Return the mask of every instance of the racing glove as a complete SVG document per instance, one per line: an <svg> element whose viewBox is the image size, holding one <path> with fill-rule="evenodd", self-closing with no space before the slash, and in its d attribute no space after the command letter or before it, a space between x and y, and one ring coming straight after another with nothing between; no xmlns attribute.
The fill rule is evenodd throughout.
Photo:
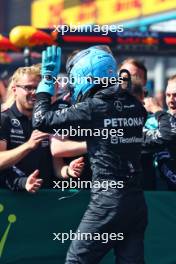
<svg viewBox="0 0 176 264"><path fill-rule="evenodd" d="M42 92L47 93L49 93L52 97L54 94L54 77L55 79L60 71L61 63L61 50L60 48L55 46L50 46L52 47L47 47L47 49L46 50L42 52L42 67L41 69L42 79L38 86L36 93L37 94Z"/></svg>

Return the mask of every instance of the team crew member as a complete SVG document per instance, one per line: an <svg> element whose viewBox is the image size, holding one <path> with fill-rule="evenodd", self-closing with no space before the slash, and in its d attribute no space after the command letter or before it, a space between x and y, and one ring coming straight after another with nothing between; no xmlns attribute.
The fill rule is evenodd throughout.
<svg viewBox="0 0 176 264"><path fill-rule="evenodd" d="M176 75L174 75L169 78L165 94L166 96L166 104L168 108L167 112L162 110L161 106L152 98L146 98L145 103L147 110L155 114L155 116L158 122L158 129L146 131L145 136L146 145L148 145L161 151L157 155L158 164L162 176L167 180L168 186L170 190L176 190L176 151L175 147L176 141L176 87Z"/></svg>
<svg viewBox="0 0 176 264"><path fill-rule="evenodd" d="M89 157L93 174L93 181L97 180L101 182L105 180L109 181L109 188L106 192L101 188L97 189L94 187L91 191L91 198L88 207L78 228L79 232L84 233L124 233L124 241L117 241L109 239L108 243L102 243L102 240L77 240L73 241L68 252L66 260L67 264L79 263L90 264L95 263L97 264L110 249L114 247L116 258L116 263L121 264L127 263L140 264L144 263L144 254L143 245L144 233L147 219L146 206L140 184L140 156L142 137L142 128L144 124L146 116L146 112L141 103L127 91L122 92L109 83L109 87L105 89L101 85L96 85L87 81L86 77L97 78L107 77L110 83L111 77L116 77L117 67L114 57L109 53L97 47L92 47L86 50L81 51L69 60L66 67L68 73L71 78L75 77L75 82L71 90L72 94L72 100L78 103L60 111L51 111L51 97L54 92L53 81L52 77L59 71L59 66L61 61L60 48L50 47L43 52L42 65L42 74L43 78L38 87L37 92L37 101L34 108L33 121L33 127L49 133L54 128L60 128L72 125L91 128L98 129L102 132L105 128L109 130L119 128L123 130L123 136L117 136L117 130L115 136L111 134L107 140L102 139L101 135L86 138ZM124 181L124 188L110 188L110 181ZM79 77L83 77L83 82L78 82Z"/></svg>
<svg viewBox="0 0 176 264"><path fill-rule="evenodd" d="M146 90L145 88L147 81L147 69L143 62L140 61L134 58L127 58L121 63L120 68L121 69L126 69L130 72L131 76L132 93L142 102L144 103L144 98L146 94ZM156 171L154 165L154 153L153 149L149 146L143 145L141 160L143 172L142 173L142 181L143 189L146 190L152 190L156 189ZM147 126L149 122L149 119L153 121L155 119L150 115L152 114L148 114L147 124L144 125Z"/></svg>
<svg viewBox="0 0 176 264"><path fill-rule="evenodd" d="M43 182L43 187L53 187L53 183L52 180L55 179L55 173L53 167L52 157L50 152L49 141L49 134L36 130L33 131L32 124L32 112L35 101L35 95L36 89L41 78L40 74L40 70L38 66L33 66L29 67L19 68L13 75L11 84L9 88L10 93L8 98L7 105L11 102L14 101L11 107L7 108L1 115L0 142L0 167L2 178L4 178L9 188L16 191L25 189L30 192L35 192L40 188ZM59 166L61 176L67 178L67 170L68 166L65 166L60 160ZM75 172L73 168L76 164L73 161L69 173L73 176L77 176L77 171ZM81 159L77 160L80 166L82 165Z"/></svg>

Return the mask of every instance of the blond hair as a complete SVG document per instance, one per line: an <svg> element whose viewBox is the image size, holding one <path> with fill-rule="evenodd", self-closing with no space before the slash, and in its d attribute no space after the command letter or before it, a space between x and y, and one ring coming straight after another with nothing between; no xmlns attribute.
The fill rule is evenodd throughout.
<svg viewBox="0 0 176 264"><path fill-rule="evenodd" d="M37 64L27 67L19 67L14 73L10 79L9 86L8 84L7 90L7 94L6 99L2 106L2 111L3 111L8 108L12 106L12 105L15 101L15 98L14 93L12 87L13 89L14 85L23 77L24 74L36 75L35 76L40 78L41 76L40 72L41 68L41 64Z"/></svg>

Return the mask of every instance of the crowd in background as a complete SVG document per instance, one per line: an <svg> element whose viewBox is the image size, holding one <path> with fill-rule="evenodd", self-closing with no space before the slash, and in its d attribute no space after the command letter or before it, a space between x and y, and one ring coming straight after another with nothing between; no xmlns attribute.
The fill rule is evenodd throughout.
<svg viewBox="0 0 176 264"><path fill-rule="evenodd" d="M40 188L53 188L53 181L57 179L66 180L70 178L87 180L91 180L91 171L86 152L86 144L82 138L61 138L37 130L33 130L31 120L33 107L35 103L35 92L40 81L40 64L18 68L10 78L5 80L3 78L0 82L1 116L0 139L0 187L7 188L13 191L20 191L25 190L33 193L37 192ZM163 93L157 94L153 97L148 97L146 88L147 78L147 70L144 64L140 61L134 58L128 58L120 64L119 69L127 69L131 75L131 91L136 98L144 105L148 113L148 118L143 131L144 142L141 155L142 175L141 181L144 190L176 190L176 151L175 145L176 123L176 75L170 77ZM52 97L53 103L53 109L63 109L70 106L69 94L66 93L67 87L59 87L59 83L56 83L56 95ZM164 108L166 103L167 109Z"/></svg>

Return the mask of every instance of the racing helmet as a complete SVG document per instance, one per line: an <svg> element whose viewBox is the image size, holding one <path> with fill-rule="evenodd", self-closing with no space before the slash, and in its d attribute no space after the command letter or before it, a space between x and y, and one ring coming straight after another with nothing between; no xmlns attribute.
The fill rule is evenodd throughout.
<svg viewBox="0 0 176 264"><path fill-rule="evenodd" d="M72 102L74 103L82 101L97 85L99 81L103 78L107 78L108 79L113 77L117 78L117 63L110 50L107 46L94 46L87 49L80 51L69 60L66 65L66 69L69 79L69 85L71 94ZM99 90L101 87L99 84Z"/></svg>

